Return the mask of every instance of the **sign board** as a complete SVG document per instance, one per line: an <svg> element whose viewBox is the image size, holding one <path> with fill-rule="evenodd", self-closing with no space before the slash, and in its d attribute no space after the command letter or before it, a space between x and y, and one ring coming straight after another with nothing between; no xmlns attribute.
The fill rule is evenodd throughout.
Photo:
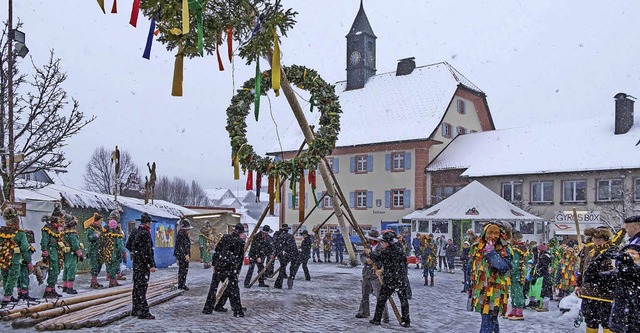
<svg viewBox="0 0 640 333"><path fill-rule="evenodd" d="M560 211L555 214L554 219L549 225L554 235L576 235L575 221L572 211ZM587 228L597 227L604 224L600 221L600 211L594 211L590 212L586 211L578 211L577 214L578 220L580 227L581 234L584 234L584 230Z"/></svg>
<svg viewBox="0 0 640 333"><path fill-rule="evenodd" d="M15 209L19 216L26 216L26 203L22 202L12 202L4 201L2 205L0 207L1 211L8 207L11 207Z"/></svg>

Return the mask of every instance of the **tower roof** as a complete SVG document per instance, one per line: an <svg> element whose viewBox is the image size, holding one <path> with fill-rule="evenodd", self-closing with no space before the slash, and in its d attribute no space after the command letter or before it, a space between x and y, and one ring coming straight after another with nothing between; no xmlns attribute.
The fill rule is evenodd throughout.
<svg viewBox="0 0 640 333"><path fill-rule="evenodd" d="M362 0L361 1L359 10L347 36L358 35L364 33L368 34L374 37L376 37L372 29L365 12L363 6Z"/></svg>

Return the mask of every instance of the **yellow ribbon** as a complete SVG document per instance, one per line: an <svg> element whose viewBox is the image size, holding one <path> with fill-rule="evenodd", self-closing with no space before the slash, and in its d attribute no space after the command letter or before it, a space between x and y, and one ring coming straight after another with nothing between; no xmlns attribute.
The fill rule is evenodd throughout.
<svg viewBox="0 0 640 333"><path fill-rule="evenodd" d="M590 296L585 295L581 295L578 297L585 299L589 299L599 301L611 303L614 301L612 300L606 299Z"/></svg>
<svg viewBox="0 0 640 333"><path fill-rule="evenodd" d="M276 97L279 95L281 76L280 50L278 42L278 38L276 33L274 30L274 48L271 67L272 67L272 89L274 90Z"/></svg>
<svg viewBox="0 0 640 333"><path fill-rule="evenodd" d="M275 183L274 187L275 197L275 202L277 203L281 203L280 196L280 177L277 173L275 176Z"/></svg>
<svg viewBox="0 0 640 333"><path fill-rule="evenodd" d="M175 60L174 67L174 73L172 87L172 96L183 96L183 89L182 85L183 81L183 63L184 57L183 52L183 48L184 47L180 46Z"/></svg>
<svg viewBox="0 0 640 333"><path fill-rule="evenodd" d="M234 174L234 180L239 180L240 175L239 174L239 160L237 155L234 155L232 158L233 162Z"/></svg>
<svg viewBox="0 0 640 333"><path fill-rule="evenodd" d="M104 5L104 0L97 0L98 3L100 7L104 14L106 14L105 8Z"/></svg>
<svg viewBox="0 0 640 333"><path fill-rule="evenodd" d="M188 33L190 28L189 23L189 13L188 0L183 0L182 3L182 31L183 35Z"/></svg>

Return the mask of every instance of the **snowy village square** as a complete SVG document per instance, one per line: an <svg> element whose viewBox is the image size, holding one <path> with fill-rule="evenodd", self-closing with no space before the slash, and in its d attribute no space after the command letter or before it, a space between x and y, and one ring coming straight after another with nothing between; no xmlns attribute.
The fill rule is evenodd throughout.
<svg viewBox="0 0 640 333"><path fill-rule="evenodd" d="M630 2L614 5L594 0L561 2L498 0L399 1L349 0L302 1L288 0L95 0L0 0L0 14L4 25L0 35L0 313L0 331L193 332L533 332L640 333L640 120L634 119L635 96L640 95L640 47L640 3Z"/></svg>

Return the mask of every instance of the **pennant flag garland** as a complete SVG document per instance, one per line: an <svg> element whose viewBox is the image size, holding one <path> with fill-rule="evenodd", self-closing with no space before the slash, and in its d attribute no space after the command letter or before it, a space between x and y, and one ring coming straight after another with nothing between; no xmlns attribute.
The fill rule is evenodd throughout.
<svg viewBox="0 0 640 333"><path fill-rule="evenodd" d="M182 34L186 34L185 35L189 32L190 28L189 23L189 11L188 0L183 0L182 3Z"/></svg>
<svg viewBox="0 0 640 333"><path fill-rule="evenodd" d="M128 23L134 27L136 27L140 8L140 0L134 0L131 13L130 22Z"/></svg>
<svg viewBox="0 0 640 333"><path fill-rule="evenodd" d="M233 50L232 47L232 40L233 32L232 34L233 29L232 26L228 26L227 29L227 47L229 62L232 63Z"/></svg>
<svg viewBox="0 0 640 333"><path fill-rule="evenodd" d="M105 0L97 0L98 3L104 14L106 14L105 6L104 1Z"/></svg>
<svg viewBox="0 0 640 333"><path fill-rule="evenodd" d="M224 67L222 62L219 50L220 50L220 45L222 44L221 40L222 36L222 32L221 31L218 40L218 41L216 44L216 54L219 67L220 72L221 71L224 71Z"/></svg>
<svg viewBox="0 0 640 333"><path fill-rule="evenodd" d="M258 121L260 103L261 89L261 75L259 63L259 60L256 60L255 86L254 99L254 110L255 120Z"/></svg>
<svg viewBox="0 0 640 333"><path fill-rule="evenodd" d="M160 15L159 14L160 10L158 10L158 13L151 18L150 26L148 35L145 48L143 54L143 58L148 59L150 59L150 55L153 39L153 37L155 33L156 17ZM137 15L136 13L136 17L137 19Z"/></svg>
<svg viewBox="0 0 640 333"><path fill-rule="evenodd" d="M174 73L172 85L172 96L183 96L183 65L184 61L183 46L181 45L178 50L175 61L174 66Z"/></svg>
<svg viewBox="0 0 640 333"><path fill-rule="evenodd" d="M245 187L246 191L253 190L253 171L251 170L249 170Z"/></svg>
<svg viewBox="0 0 640 333"><path fill-rule="evenodd" d="M117 13L117 0L114 0L111 11L111 13Z"/></svg>
<svg viewBox="0 0 640 333"><path fill-rule="evenodd" d="M274 48L271 65L272 69L271 74L272 72L272 88L275 92L275 96L278 97L279 95L281 76L280 52L280 50L278 42L278 38L276 33L274 30Z"/></svg>

